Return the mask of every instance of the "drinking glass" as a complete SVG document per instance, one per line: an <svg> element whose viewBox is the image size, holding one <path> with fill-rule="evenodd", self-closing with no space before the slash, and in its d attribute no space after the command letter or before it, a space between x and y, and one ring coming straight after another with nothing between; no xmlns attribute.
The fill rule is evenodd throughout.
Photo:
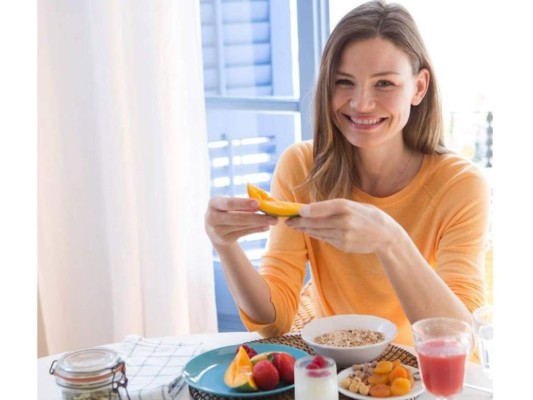
<svg viewBox="0 0 533 400"><path fill-rule="evenodd" d="M491 366L493 350L493 310L492 306L488 305L479 308L474 311L473 316L474 329L476 336L480 360L485 374L490 379L492 379L492 375Z"/></svg>
<svg viewBox="0 0 533 400"><path fill-rule="evenodd" d="M309 369L308 367L316 356L310 356L296 360L294 368L295 386L295 400L338 400L339 396L337 381L337 370L335 361L327 357L323 357L326 362L326 366L322 368L317 368Z"/></svg>
<svg viewBox="0 0 533 400"><path fill-rule="evenodd" d="M439 317L419 320L412 327L417 355L423 383L427 391L440 400L451 400L462 391L464 381L466 362L473 345L473 335L471 326L465 322L451 318Z"/></svg>

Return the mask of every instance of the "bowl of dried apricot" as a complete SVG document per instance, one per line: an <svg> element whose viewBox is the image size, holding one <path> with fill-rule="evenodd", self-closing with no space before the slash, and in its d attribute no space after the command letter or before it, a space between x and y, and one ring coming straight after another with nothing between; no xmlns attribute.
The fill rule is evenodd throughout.
<svg viewBox="0 0 533 400"><path fill-rule="evenodd" d="M373 361L369 363L357 364L338 373L338 382L339 392L350 398L359 399L365 399L378 397L383 398L392 397L396 400L412 400L417 398L420 394L424 392L424 388L421 382L418 369L402 363L400 359L388 360Z"/></svg>
<svg viewBox="0 0 533 400"><path fill-rule="evenodd" d="M348 314L315 319L304 326L301 332L302 340L318 354L329 357L334 359L338 367L342 368L357 364L369 362L375 359L381 354L397 335L397 327L390 320L370 315Z"/></svg>

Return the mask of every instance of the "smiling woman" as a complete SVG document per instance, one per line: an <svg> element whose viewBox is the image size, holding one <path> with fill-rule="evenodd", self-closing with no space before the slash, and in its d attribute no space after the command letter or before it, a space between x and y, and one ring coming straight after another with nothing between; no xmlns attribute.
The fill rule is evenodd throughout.
<svg viewBox="0 0 533 400"><path fill-rule="evenodd" d="M313 141L298 143L288 148L278 162L271 184L271 196L278 200L307 204L299 209L300 217L273 221L270 217L258 214L258 204L247 199L212 197L205 216L206 230L220 258L226 278L245 326L266 336L280 335L290 329L298 305L307 263L310 267L314 308L319 317L340 314L373 314L391 321L398 326L397 343L412 344L411 322L439 314L468 321L470 312L484 301L482 264L488 223L488 187L483 175L475 165L445 148L439 94L434 68L412 17L402 6L372 0L352 10L342 18L330 35L323 52L315 92ZM260 270L256 271L237 242L240 237L269 229L270 237Z"/></svg>

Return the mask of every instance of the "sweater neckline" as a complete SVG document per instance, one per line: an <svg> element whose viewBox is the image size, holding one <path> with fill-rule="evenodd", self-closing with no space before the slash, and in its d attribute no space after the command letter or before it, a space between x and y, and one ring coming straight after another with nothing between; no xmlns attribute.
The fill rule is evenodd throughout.
<svg viewBox="0 0 533 400"><path fill-rule="evenodd" d="M423 154L423 158L421 166L419 170L410 182L403 188L397 192L389 196L381 197L372 196L358 187L353 187L352 194L353 198L357 200L374 204L383 204L395 202L407 196L411 193L419 188L423 184L425 176L430 164L432 158L431 155Z"/></svg>

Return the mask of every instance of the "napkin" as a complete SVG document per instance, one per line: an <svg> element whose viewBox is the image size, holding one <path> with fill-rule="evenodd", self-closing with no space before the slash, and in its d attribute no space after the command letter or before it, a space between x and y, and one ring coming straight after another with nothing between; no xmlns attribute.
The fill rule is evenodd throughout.
<svg viewBox="0 0 533 400"><path fill-rule="evenodd" d="M127 392L131 400L175 400L185 384L182 374L185 364L196 355L202 352L204 345L200 342L185 342L170 338L160 339L150 339L135 335L127 335L119 345L118 350L126 365L126 375L128 379Z"/></svg>

